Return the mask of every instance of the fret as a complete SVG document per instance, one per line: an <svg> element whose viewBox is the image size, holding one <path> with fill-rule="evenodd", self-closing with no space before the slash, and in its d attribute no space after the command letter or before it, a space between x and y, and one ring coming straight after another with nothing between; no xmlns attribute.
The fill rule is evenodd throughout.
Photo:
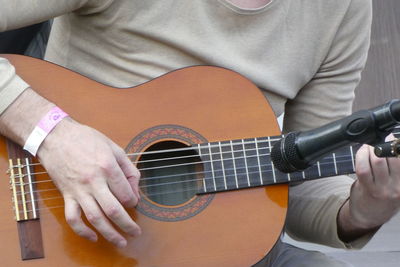
<svg viewBox="0 0 400 267"><path fill-rule="evenodd" d="M247 179L248 186L250 187L251 184L250 181L248 166L247 161L246 151L244 143L244 139L241 139L242 146L243 150L243 154L245 166L246 175Z"/></svg>
<svg viewBox="0 0 400 267"><path fill-rule="evenodd" d="M329 154L323 158L320 161L319 159L319 164L320 168L317 176L312 177L314 178L320 177L331 176L336 175L336 173L334 161L332 154Z"/></svg>
<svg viewBox="0 0 400 267"><path fill-rule="evenodd" d="M244 157L244 153L243 149L242 142L237 140L233 140L235 141L232 141L232 146L233 150L236 173L237 180L239 188L247 188L248 186L248 178L246 164L247 164Z"/></svg>
<svg viewBox="0 0 400 267"><path fill-rule="evenodd" d="M263 185L262 180L261 172L260 170L259 155L257 147L257 145L254 138L250 139L246 139L244 142L245 158L245 160L247 164L247 171L249 183L249 186L258 186Z"/></svg>
<svg viewBox="0 0 400 267"><path fill-rule="evenodd" d="M355 173L355 159L353 151L353 146L350 146L351 159L352 163L353 170Z"/></svg>
<svg viewBox="0 0 400 267"><path fill-rule="evenodd" d="M271 163L272 174L274 183L278 182L277 181L276 177L275 168L270 156L269 155L269 160ZM269 154L270 154L272 150L272 146L271 139L272 138L268 137L269 150Z"/></svg>
<svg viewBox="0 0 400 267"><path fill-rule="evenodd" d="M305 170L306 179L313 179L322 177L326 177L333 176L341 174L348 174L353 172L352 169L353 167L351 163L354 158L347 152L349 148L345 147L334 151L336 152L327 155L317 162L312 166Z"/></svg>
<svg viewBox="0 0 400 267"><path fill-rule="evenodd" d="M304 170L305 176L305 180L313 179L315 178L322 177L319 175L318 166L316 162L315 164L311 166ZM320 169L322 173L322 168L320 168ZM320 163L321 165L321 162Z"/></svg>
<svg viewBox="0 0 400 267"><path fill-rule="evenodd" d="M207 191L206 180L206 176L204 173L203 182L203 190L205 194ZM201 145L200 144L196 145L198 146L198 154L200 158L202 158L201 147Z"/></svg>
<svg viewBox="0 0 400 267"><path fill-rule="evenodd" d="M349 154L349 149L348 147L344 147L335 151L335 156L337 169L337 173L335 174L348 174L353 173L355 172L353 163L354 161L353 155L350 149L350 153Z"/></svg>
<svg viewBox="0 0 400 267"><path fill-rule="evenodd" d="M238 179L237 173L236 169L235 158L233 151L234 151L233 147L233 143L231 139L230 144L231 150L232 160L234 173L235 181L236 188L239 188Z"/></svg>
<svg viewBox="0 0 400 267"><path fill-rule="evenodd" d="M210 153L208 148L209 144L205 144L199 145L199 156L200 156L203 163L203 170L204 176L203 183L204 183L203 187L205 187L204 193L209 192L215 192L216 185L215 187L214 185L214 181L213 177L214 175L211 162Z"/></svg>
<svg viewBox="0 0 400 267"><path fill-rule="evenodd" d="M335 153L331 154L333 155L333 158L335 170L335 173L337 176L338 172L336 158L336 154Z"/></svg>
<svg viewBox="0 0 400 267"><path fill-rule="evenodd" d="M204 177L202 187L203 193L224 191L274 184L300 181L345 174L354 173L355 169L355 164L353 147L343 147L327 155L305 170L289 173L284 173L275 168L270 156L271 151L275 141L283 137L280 136L274 136L272 137L263 137L215 142L206 144L198 145L199 155L203 161Z"/></svg>
<svg viewBox="0 0 400 267"><path fill-rule="evenodd" d="M217 191L216 183L215 178L214 168L213 163L212 153L211 150L210 143L208 143L209 157L210 160L211 174L214 190Z"/></svg>
<svg viewBox="0 0 400 267"><path fill-rule="evenodd" d="M287 174L280 171L274 167L272 160L270 160L271 162L272 168L273 170L274 182L279 184L280 183L286 183L290 180L287 179L291 178L287 176ZM271 139L269 139L270 143L270 149L269 154L271 153L272 149L272 148L274 144L272 144ZM279 139L281 137L276 137L276 139ZM284 136L285 135L282 135L282 139Z"/></svg>
<svg viewBox="0 0 400 267"><path fill-rule="evenodd" d="M320 178L321 176L321 168L320 163L321 162L317 161L318 175Z"/></svg>
<svg viewBox="0 0 400 267"><path fill-rule="evenodd" d="M256 138L254 138L256 152L257 160L258 170L260 178L260 184L263 185L262 174L261 170L260 155L258 145L258 139Z"/></svg>
<svg viewBox="0 0 400 267"><path fill-rule="evenodd" d="M217 191L223 191L225 188L225 184L224 180L225 180L223 172L222 167L221 151L220 151L218 143L209 143L208 147L209 149L211 165L212 172L213 174L212 179L213 177L214 190Z"/></svg>
<svg viewBox="0 0 400 267"><path fill-rule="evenodd" d="M306 179L306 175L304 171L298 171L290 173L290 182L295 182L304 181Z"/></svg>
<svg viewBox="0 0 400 267"><path fill-rule="evenodd" d="M278 184L282 183L286 183L289 182L288 178L287 173L284 173L276 169L275 171L275 175L276 183Z"/></svg>
<svg viewBox="0 0 400 267"><path fill-rule="evenodd" d="M220 153L221 162L222 168L223 177L224 183L224 187L226 191L227 189L227 185L226 176L225 172L224 159L221 146L221 142L218 142Z"/></svg>
<svg viewBox="0 0 400 267"><path fill-rule="evenodd" d="M222 170L224 177L224 185L226 190L238 189L238 187L236 181L235 172L234 161L232 157L233 153L231 148L230 141L222 141L224 142L220 142L220 150L221 160Z"/></svg>
<svg viewBox="0 0 400 267"><path fill-rule="evenodd" d="M288 182L290 182L303 181L305 178L305 173L302 171L296 171L298 172L294 172L287 174L289 175L287 179L288 179Z"/></svg>
<svg viewBox="0 0 400 267"><path fill-rule="evenodd" d="M262 177L260 177L263 185L272 184L274 184L274 173L273 175L274 170L272 166L272 164L270 156L270 142L268 138L264 137L262 138L257 138L258 142L257 147L258 145L258 151L261 173Z"/></svg>

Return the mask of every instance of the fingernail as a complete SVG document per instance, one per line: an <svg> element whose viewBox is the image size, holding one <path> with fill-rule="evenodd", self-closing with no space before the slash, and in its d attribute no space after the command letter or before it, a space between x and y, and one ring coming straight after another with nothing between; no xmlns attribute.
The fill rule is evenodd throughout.
<svg viewBox="0 0 400 267"><path fill-rule="evenodd" d="M117 245L119 248L123 248L126 247L127 243L126 240L122 240L118 242Z"/></svg>
<svg viewBox="0 0 400 267"><path fill-rule="evenodd" d="M97 236L93 235L95 236L90 236L89 239L90 241L95 242L97 241Z"/></svg>

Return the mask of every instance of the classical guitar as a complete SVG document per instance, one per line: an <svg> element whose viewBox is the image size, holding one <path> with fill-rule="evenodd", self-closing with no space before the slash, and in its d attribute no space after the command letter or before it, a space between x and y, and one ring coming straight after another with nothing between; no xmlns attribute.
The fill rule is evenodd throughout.
<svg viewBox="0 0 400 267"><path fill-rule="evenodd" d="M62 197L42 167L19 147L5 138L0 138L0 199L0 253L2 266L250 266L256 263L267 254L279 237L284 223L287 206L288 182L350 173L354 173L354 158L355 148L349 146L329 155L303 172L284 174L275 169L269 157L271 147L281 136L273 112L256 86L235 72L220 68L205 66L190 67L175 71L136 87L121 89L109 87L53 64L27 57L12 55L5 55L16 67L20 76L42 95L57 104L78 121L100 130L124 148L132 161L142 172L140 187L142 198L137 208L129 212L142 228L142 236L128 239L128 246L123 249L116 248L102 239L95 243L87 241L73 233L64 220Z"/></svg>

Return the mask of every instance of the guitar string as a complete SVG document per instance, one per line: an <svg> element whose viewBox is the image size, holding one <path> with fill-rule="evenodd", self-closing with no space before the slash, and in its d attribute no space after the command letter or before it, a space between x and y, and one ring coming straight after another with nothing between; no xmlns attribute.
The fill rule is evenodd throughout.
<svg viewBox="0 0 400 267"><path fill-rule="evenodd" d="M259 166L251 166L256 168ZM216 179L220 179L220 177L216 177ZM157 186L163 185L166 185L164 184L166 183L162 184L161 184ZM154 185L149 185L152 186L156 186L158 185ZM332 163L328 163L326 164L330 164ZM184 182L186 181L181 181ZM58 189L53 189L56 190ZM197 180L199 180L198 178ZM176 183L175 181L174 183ZM191 188L190 190L192 190Z"/></svg>
<svg viewBox="0 0 400 267"><path fill-rule="evenodd" d="M149 151L132 153L128 153L127 156L136 156L152 154L176 152L198 149L199 144L201 148L205 149L212 148L229 147L233 145L240 146L245 145L249 145L274 142L281 140L286 135L284 134L280 135L267 137L248 138L232 140L232 145L229 140L222 141L218 142L213 142L191 145L193 146L183 148L175 149L170 149L155 151ZM394 127L392 133L396 134L400 133L400 125ZM270 149L273 147L273 143L271 146L264 147ZM255 141L249 141L253 139ZM233 143L236 141L238 143Z"/></svg>
<svg viewBox="0 0 400 267"><path fill-rule="evenodd" d="M139 188L144 188L160 186L164 186L174 184L193 182L201 181L206 180L212 180L223 179L226 177L222 176L216 176L218 177L210 178L199 178L182 181L175 181L177 182L159 184L149 185L139 186ZM148 196L168 194L182 192L188 191L186 190L182 191L163 191L158 193L146 194ZM58 190L55 186L54 188L48 189L44 189L34 190L33 193L40 193L52 191L58 191ZM338 164L351 162L352 158L348 160L338 160L337 162ZM191 191L197 190L199 189L198 185L197 187L188 187L190 192ZM320 166L330 165L333 163L329 163L328 162L324 163L320 163ZM233 185L235 186L231 188L233 189L239 189L241 188L236 188L236 183L232 182L232 183L228 185ZM259 174L259 171L252 171L248 173L251 174ZM272 172L272 170L267 170L263 172L263 173L267 174ZM23 195L22 194L22 193L18 191L17 196ZM31 193L29 192L25 192L24 195L28 195ZM258 168L258 166L251 166L254 168ZM285 181L283 182L289 182L289 180ZM259 184L260 187L263 184ZM211 191L215 189L210 189L210 191ZM241 175L245 175L244 173ZM52 180L48 180L49 182ZM287 174L284 175L287 176ZM232 176L234 175L229 175ZM46 199L41 199L44 200ZM27 203L29 202L28 200Z"/></svg>
<svg viewBox="0 0 400 267"><path fill-rule="evenodd" d="M142 171L153 170L163 168L185 166L198 164L203 163L207 163L224 160L234 160L247 159L260 156L270 156L270 152L265 154L258 154L250 155L246 157L223 158L223 154L221 159L221 158L213 160L204 160L195 162L178 164L153 167L147 168L142 168L138 170ZM216 156L220 157L223 153L224 154L229 153L230 155L233 153L240 153L249 152L260 151L261 149L265 149L269 150L272 148L269 146L267 147L251 148L251 149L231 151L222 151L214 152L210 154L202 154L202 156L211 156L210 159ZM134 162L136 161L131 161L134 163L140 163L157 162L171 160L182 159L199 158L199 155L188 155L181 157L174 157L157 159L149 160L145 160ZM40 163L34 163L36 164L24 165L14 165L13 168L24 168L28 166L33 166L40 165ZM48 172L33 172L32 175L37 174L45 174ZM19 179L20 175L17 174L13 176ZM26 174L21 176L24 177L28 175ZM165 150L161 150L162 153ZM240 144L241 148L243 146ZM192 150L194 149L189 149Z"/></svg>
<svg viewBox="0 0 400 267"><path fill-rule="evenodd" d="M236 143L222 143L227 141L220 142L214 142L195 145L188 147L173 149L169 149L154 151L148 151L133 153L127 153L126 156L142 156L146 155L168 153L175 152L190 151L194 151L198 149L198 145L200 145L200 148L206 149L211 148L219 148L235 146L242 146L242 142ZM281 138L272 139L268 140L261 140L261 138L268 138L266 137L260 137L258 138L251 138L255 141L248 141L244 142L244 145L256 145L263 143L268 143L281 140ZM41 165L41 163L32 163L30 164L13 165L9 167L14 168L36 166ZM170 160L170 158L162 159L163 158L159 159L139 161L130 161L136 163L144 163L157 161ZM395 127L394 126L393 134L400 133L400 125ZM196 155L189 155L187 156L182 156L173 158L180 159L190 157L196 157ZM235 151L220 151L223 153L239 152L243 152L245 150L239 150ZM271 149L271 146L265 146L258 149ZM211 156L207 153L203 153L204 156ZM221 152L216 152L210 155L218 154ZM246 151L256 150L256 148L247 150ZM216 145L211 145L211 143L219 143Z"/></svg>
<svg viewBox="0 0 400 267"><path fill-rule="evenodd" d="M194 162L178 164L160 166L147 168L141 168L137 170L141 171L145 171L163 168L172 167L177 167L182 166L193 165L202 163L206 163L215 162L216 160L210 161L212 160L201 160L203 161L198 161ZM164 158L160 160L156 159L148 161L144 161L132 162L133 163L142 163L155 162L171 160L186 159L194 158L198 158L201 156L197 155L189 155L191 156L180 157L176 157ZM225 151L217 152L210 154L201 154L204 156L212 156L229 153L230 155L233 153L243 153L244 151L245 150L238 150L236 151ZM250 155L252 156L244 157L239 157L222 159L223 160L234 160L247 159L251 157L257 157L257 155ZM38 174L45 174L48 172L43 171L41 172L31 172L31 175ZM259 154L259 156L270 156L270 152L265 154ZM17 174L13 176L17 178L21 177L18 173ZM14 168L19 168L19 167L23 168L27 166L28 165L23 165L25 166L19 166ZM245 151L255 151L257 150L255 149L249 149ZM25 174L21 176L24 177L28 175L29 174ZM264 148L268 150L270 149L268 148Z"/></svg>
<svg viewBox="0 0 400 267"><path fill-rule="evenodd" d="M147 177L142 180L145 181L143 180L159 179L177 177L185 175L190 175L203 174L205 175L210 173L213 171L205 171L201 172L197 172L185 173L174 175L157 176L153 177ZM158 186L169 185L179 183L186 183L192 181L196 181L194 180L187 180L185 181L178 181L166 183L155 184L151 185L143 186L140 188L153 187ZM25 183L24 186L26 185L40 183L48 182L52 182L51 178L48 180L43 180L29 183ZM273 164L260 165L256 164L258 165L248 167L247 169L253 168L265 167L269 167ZM346 157L347 158L351 155L345 155L341 156L336 156L337 163L341 163L343 161L337 160L342 157ZM22 185L18 182L13 183L17 186L18 186ZM225 177L214 177L215 180L216 179L222 179ZM240 167L242 168L238 168L238 170L242 169L246 169L245 167ZM326 157L325 160L328 160L332 157ZM234 169L230 168L225 171L230 171ZM214 179L213 178L204 178L204 180L210 179ZM202 180L202 178L198 179L196 179L197 181ZM328 162L330 163L325 163L328 164L332 164L332 162ZM37 191L32 191L35 192L39 192ZM166 167L170 167L172 166L168 166ZM218 160L221 161L222 163L222 160ZM220 171L222 170L217 170ZM270 172L273 170L269 171Z"/></svg>
<svg viewBox="0 0 400 267"><path fill-rule="evenodd" d="M141 155L150 154L150 153L154 154L155 153L160 154L160 151L152 151L149 153L144 152L142 153L134 153L128 154L128 156ZM213 147L218 147L221 151L221 146L229 146L233 145L231 143L227 144L218 143L218 145L213 145ZM192 147L188 147L186 148L177 150L173 150L174 152L178 151L189 150L193 150L193 148ZM162 150L161 153L166 153L171 152L171 151ZM58 206L60 207L51 207L48 209L60 208L64 207L62 206ZM259 140L261 141L253 142L256 143L267 142L269 141L265 141ZM211 146L209 143L207 147L209 147ZM219 153L227 153L222 151ZM38 211L43 209L36 209ZM188 189L191 191L192 191L192 189ZM200 144L200 148L201 150L201 146ZM166 160L170 160L172 159L168 159ZM44 199L41 200L44 201ZM394 127L397 128L399 127ZM39 164L34 164L37 165ZM58 197L61 198L63 197ZM352 158L351 160L353 160ZM23 210L22 212L24 212Z"/></svg>
<svg viewBox="0 0 400 267"><path fill-rule="evenodd" d="M196 188L188 188L190 189L183 190L164 192L155 193L151 194L147 194L146 196L163 195L165 194L180 193L192 191L198 189ZM65 206L63 205L59 206L48 206L45 208L38 208L34 210L39 211L41 211L43 214L43 210L47 212L44 213L49 213L51 209L63 208ZM41 202L42 201L58 199L63 199L63 197L61 195L60 197L56 197L40 199ZM32 210L30 210L24 211L22 210L18 213L20 214L24 214L24 212L28 212L27 213L34 211ZM234 183L228 183L230 187L232 184L233 186L229 188L235 188L236 186L237 185L233 182ZM351 160L341 161L339 161L336 163L351 162L352 158ZM43 190L45 191L49 191L58 190L55 188L53 189ZM322 163L321 166L322 166L330 163ZM34 200L37 202L40 201L38 200ZM27 202L31 202L33 201L29 201ZM263 185L258 185L261 186Z"/></svg>
<svg viewBox="0 0 400 267"><path fill-rule="evenodd" d="M208 163L212 163L231 160L231 161L236 160L245 160L256 157L261 156L267 156L271 155L268 152L267 154L251 155L252 156L242 157L231 158L219 159L214 159L213 161L209 160L200 161L185 163L169 165L161 166L146 168L140 168L137 170L142 171L146 171L158 169L164 169L177 167L188 166L199 164ZM29 174L34 175L39 175L46 174L48 173L44 171L42 172L32 172ZM147 177L141 180L149 180L161 178L164 176L158 176L156 177ZM21 176L22 175L17 174L12 177L16 178L20 178ZM195 173L190 173L180 174L183 175L198 174L199 172ZM267 164L262 166L268 167L273 165L271 164ZM24 177L28 176L28 174L23 174L22 177ZM197 158L200 156L193 156L193 158ZM17 181L15 185L20 185ZM168 175L167 178L171 176L172 175ZM50 179L46 181L51 181L51 179ZM228 153L232 153L230 152L225 152ZM214 154L218 154L219 156L219 153ZM33 184L35 183L34 181Z"/></svg>
<svg viewBox="0 0 400 267"><path fill-rule="evenodd" d="M127 153L127 156L134 156L154 154L163 153L178 152L191 150L200 148L208 149L209 147L211 148L230 147L231 145L230 141L224 140L226 141L214 142L204 143L198 144L194 144L189 147L179 148L173 149L169 149L154 151L150 151L131 153ZM231 140L233 146L238 145L242 146L242 140L248 139L243 143L246 145L266 143L270 143L268 139L263 139L269 137L259 137L257 138L250 138ZM284 134L282 137L274 136L270 136L270 141L273 142L281 140ZM254 140L255 141L250 141L250 139ZM269 145L268 148L270 148Z"/></svg>
<svg viewBox="0 0 400 267"><path fill-rule="evenodd" d="M259 156L269 156L270 154L266 153L268 154L250 155L252 156L234 158L218 159L211 161L202 161L186 163L171 165L160 166L153 168L139 168L140 171L148 170L161 169L165 169L174 167L187 166L204 163L210 163L226 161L231 161L239 159L243 159L256 158ZM194 172L182 173L178 175L173 174L169 175L153 176L142 178L141 181L145 181L157 179L171 178L171 177L187 175L206 174L213 172L211 171L204 171L202 172ZM266 164L250 166L247 168L257 168L258 166L263 167L270 167L274 164L270 164ZM30 184L35 184L53 181L50 179L47 180L42 180L29 183ZM346 155L338 155L334 157L337 159L344 157L352 157L348 154ZM47 172L32 172L31 175L36 175L47 174ZM333 160L333 156L327 156L322 160L328 160L332 158ZM14 185L20 186L22 184L17 180ZM225 168L224 170L231 171L235 168ZM13 177L18 178L22 177L18 174ZM29 176L26 174L21 176L24 177ZM246 169L245 167L235 169ZM23 183L26 185L27 183Z"/></svg>
<svg viewBox="0 0 400 267"><path fill-rule="evenodd" d="M146 194L147 197L152 196L169 194L178 193L191 192L197 189L198 188L191 187L184 190L178 190L165 192L161 192L150 194ZM58 206L48 206L45 208L38 208L34 210L37 211L42 211L44 210L50 212L49 210L59 208L63 208L64 206L65 205L62 205ZM62 195L58 197L44 198L43 199L35 200L35 202L50 200L63 199ZM31 209L25 211L21 210L19 212L20 215L25 213L24 212L30 213L28 212L33 212L33 210ZM233 181L233 183L231 183L228 185L236 187L236 185ZM28 203L33 202L30 200L28 201L25 202ZM53 190L57 190L56 188L54 189L47 190L49 191ZM344 162L351 162L349 161L341 161ZM262 185L258 185L259 187L264 186ZM14 212L15 214L15 209Z"/></svg>
<svg viewBox="0 0 400 267"><path fill-rule="evenodd" d="M200 145L201 149L216 148L222 148L234 146L242 146L242 142L238 143L232 142L232 146L229 142L228 144L222 142L228 142L222 140L221 145L210 145L213 143L219 143L217 142L205 143L201 144L193 145L189 147L171 149L167 149L154 151L148 151L133 153L127 153L126 156L142 156L156 154L170 153L175 152L194 151L198 149ZM249 145L265 143L269 143L269 140L261 140L257 139L257 142L253 141L248 141L244 142L245 145ZM41 163L33 163L29 164L14 165L10 167L16 168L20 167L35 166L41 165ZM155 161L161 161L165 159L156 159L155 160L139 161L136 163L143 163ZM272 149L269 145L265 147L261 147L261 149ZM272 142L280 140L280 138L276 139L271 139L271 143ZM187 157L186 155L181 157L175 157L178 159ZM211 154L204 153L205 156L209 156ZM239 153L243 150L238 150ZM230 150L225 153L231 152ZM237 152L236 150L232 152ZM131 162L136 162L135 160ZM170 159L168 158L166 160ZM261 137L264 138L266 137Z"/></svg>

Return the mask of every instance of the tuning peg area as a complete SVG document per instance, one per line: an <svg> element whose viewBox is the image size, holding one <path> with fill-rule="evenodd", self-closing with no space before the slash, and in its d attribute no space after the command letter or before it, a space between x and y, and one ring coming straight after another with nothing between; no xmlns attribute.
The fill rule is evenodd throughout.
<svg viewBox="0 0 400 267"><path fill-rule="evenodd" d="M384 144L379 144L375 146L374 151L375 155L379 157L400 157L400 139L395 139L395 140L383 143Z"/></svg>

